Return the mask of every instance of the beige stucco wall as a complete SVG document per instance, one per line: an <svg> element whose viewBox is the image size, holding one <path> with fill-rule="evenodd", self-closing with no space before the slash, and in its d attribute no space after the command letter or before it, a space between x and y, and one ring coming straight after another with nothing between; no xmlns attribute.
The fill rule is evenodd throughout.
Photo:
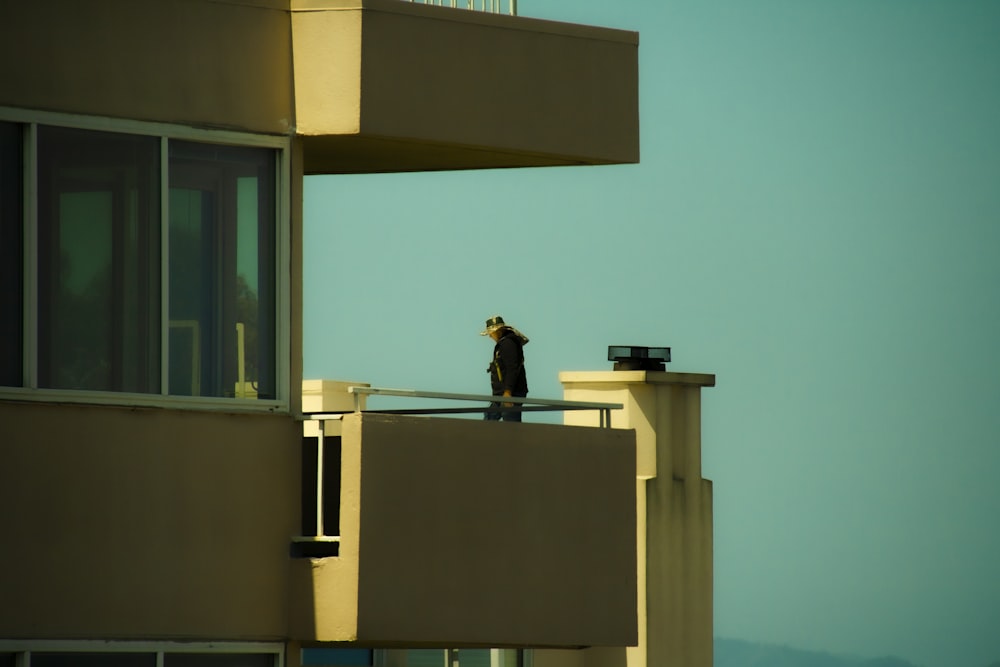
<svg viewBox="0 0 1000 667"><path fill-rule="evenodd" d="M306 173L365 170L373 171L638 162L638 37L637 33L388 0L292 0L297 123L309 146Z"/></svg>
<svg viewBox="0 0 1000 667"><path fill-rule="evenodd" d="M0 537L0 636L7 638L178 638L201 639L280 638L286 636L289 537L299 531L301 426L288 416L0 402Z"/></svg>
<svg viewBox="0 0 1000 667"><path fill-rule="evenodd" d="M341 420L306 424L323 429L324 434L341 439L340 473L340 508L339 521L341 541L337 557L296 559L292 562L292 579L289 594L291 616L289 628L290 637L307 642L322 641L355 642L358 638L359 542L361 515L361 417L354 417Z"/></svg>
<svg viewBox="0 0 1000 667"><path fill-rule="evenodd" d="M291 41L287 0L228 0L224 3L205 0L46 0L42 2L11 0L0 3L0 105L14 107L285 134L293 128Z"/></svg>
<svg viewBox="0 0 1000 667"><path fill-rule="evenodd" d="M636 33L391 0L170 0L51 0L0 3L0 106L286 135L298 132L304 139L304 173L352 173L638 162L639 157L638 112L638 37Z"/></svg>
<svg viewBox="0 0 1000 667"><path fill-rule="evenodd" d="M304 135L356 134L360 131L361 109L361 92L362 12L360 8L318 9L300 7L291 13L294 56L294 74L296 83L297 130Z"/></svg>
<svg viewBox="0 0 1000 667"><path fill-rule="evenodd" d="M356 641L362 645L618 645L635 642L634 443L633 431L355 414L343 418L340 556L321 559L290 559L291 537L300 533L301 473L301 424L286 416L0 402L0 507L0 532L5 544L0 556L0 636L10 639L131 639Z"/></svg>
<svg viewBox="0 0 1000 667"><path fill-rule="evenodd" d="M636 642L634 487L634 435L631 431L532 424L487 423L471 420L356 414L344 416L340 559L296 565L296 583L301 596L311 595L303 583L311 577L316 625L302 627L320 640L355 640L369 645L452 646L623 645ZM341 586L342 577L357 577L356 593ZM350 605L357 603L357 627L350 627ZM360 565L354 570L348 561L355 557ZM299 599L293 607L308 607Z"/></svg>
<svg viewBox="0 0 1000 667"><path fill-rule="evenodd" d="M602 667L652 667L660 665L684 665L688 667L712 667L713 606L713 537L711 481L701 478L701 389L715 385L715 375L652 371L560 372L565 399L619 403L625 407L612 413L612 425L637 429L637 514L639 643L615 659L600 658ZM572 667L586 667L591 657L586 650L579 655L540 653L534 667L562 667L566 660L576 660ZM585 412L569 413L565 413L567 423L593 423L596 417Z"/></svg>

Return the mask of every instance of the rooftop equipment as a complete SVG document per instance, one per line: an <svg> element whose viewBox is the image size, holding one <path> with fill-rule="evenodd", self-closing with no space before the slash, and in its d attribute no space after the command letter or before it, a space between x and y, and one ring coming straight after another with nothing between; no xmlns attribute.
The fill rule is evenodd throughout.
<svg viewBox="0 0 1000 667"><path fill-rule="evenodd" d="M671 351L669 347L616 346L608 346L608 361L614 361L614 370L642 370L665 371L665 364L671 360Z"/></svg>

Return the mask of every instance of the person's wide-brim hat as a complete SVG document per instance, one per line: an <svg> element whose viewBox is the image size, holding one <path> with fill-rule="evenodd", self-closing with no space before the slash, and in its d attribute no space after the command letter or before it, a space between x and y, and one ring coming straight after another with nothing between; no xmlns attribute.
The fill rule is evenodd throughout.
<svg viewBox="0 0 1000 667"><path fill-rule="evenodd" d="M508 328L501 316L497 315L486 320L486 326L485 330L481 331L479 335L489 335L494 332L501 329Z"/></svg>

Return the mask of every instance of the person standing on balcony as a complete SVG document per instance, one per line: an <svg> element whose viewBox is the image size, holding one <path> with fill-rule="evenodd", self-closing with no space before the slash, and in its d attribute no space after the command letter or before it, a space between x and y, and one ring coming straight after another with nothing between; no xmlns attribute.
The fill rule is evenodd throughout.
<svg viewBox="0 0 1000 667"><path fill-rule="evenodd" d="M479 334L491 336L495 343L493 357L488 369L491 379L492 395L499 397L526 397L528 392L524 359L523 346L528 343L528 338L512 327L506 324L501 316L497 315L486 320L486 329ZM520 422L522 417L521 410L502 411L492 410L483 414L486 420L496 421L501 419ZM498 401L490 404L490 408L503 407L514 407L513 403Z"/></svg>

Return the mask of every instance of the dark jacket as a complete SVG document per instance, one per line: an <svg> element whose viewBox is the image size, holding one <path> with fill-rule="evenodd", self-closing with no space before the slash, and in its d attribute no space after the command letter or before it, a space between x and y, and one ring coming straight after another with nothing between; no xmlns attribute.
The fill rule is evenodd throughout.
<svg viewBox="0 0 1000 667"><path fill-rule="evenodd" d="M501 395L505 390L509 390L513 396L526 396L528 391L524 361L523 347L519 337L508 328L497 342L494 348L493 359L489 367L491 378L492 394Z"/></svg>

